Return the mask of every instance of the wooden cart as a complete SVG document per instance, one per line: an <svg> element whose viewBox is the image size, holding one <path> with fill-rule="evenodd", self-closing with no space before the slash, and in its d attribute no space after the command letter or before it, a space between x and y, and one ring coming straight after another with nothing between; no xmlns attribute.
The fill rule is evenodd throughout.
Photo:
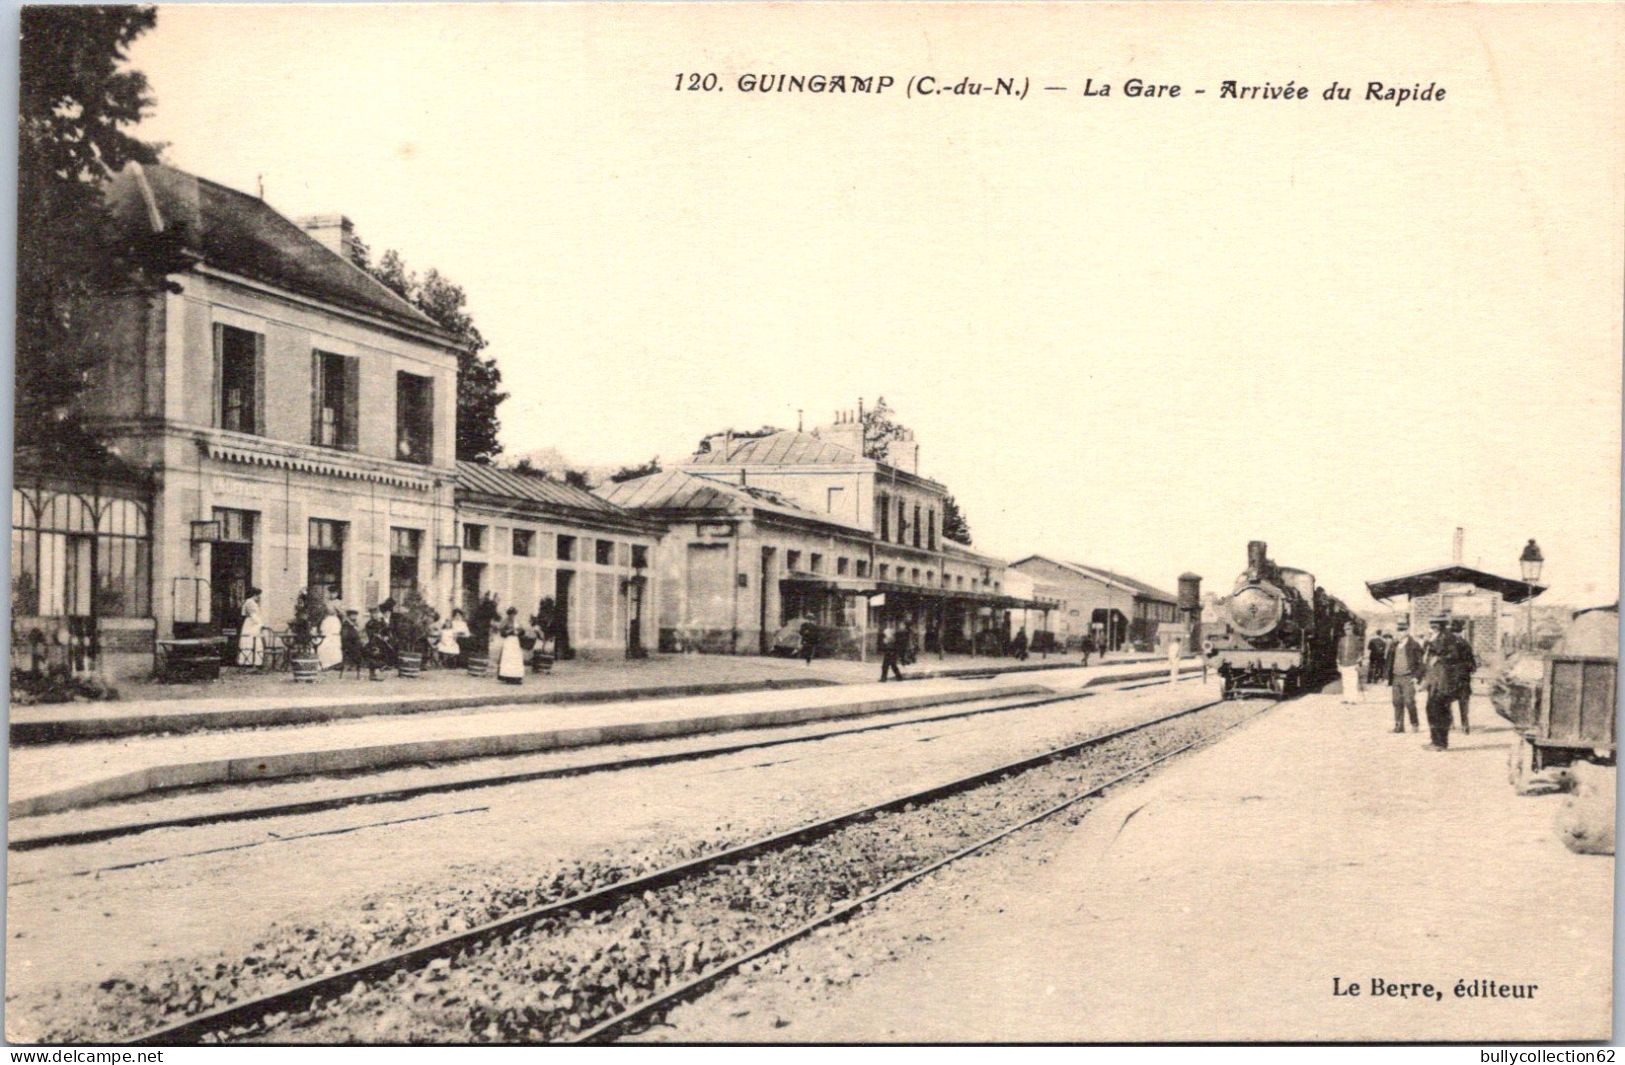
<svg viewBox="0 0 1625 1065"><path fill-rule="evenodd" d="M1549 767L1568 765L1580 760L1614 765L1617 751L1617 658L1610 656L1552 654L1546 657L1540 686L1515 683L1508 685L1504 698L1496 698L1496 710L1515 726L1521 738L1513 754L1513 783Z"/></svg>

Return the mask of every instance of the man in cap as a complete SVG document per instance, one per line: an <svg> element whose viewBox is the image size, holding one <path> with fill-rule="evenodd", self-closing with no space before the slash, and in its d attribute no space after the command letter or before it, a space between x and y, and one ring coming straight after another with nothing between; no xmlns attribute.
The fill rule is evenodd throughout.
<svg viewBox="0 0 1625 1065"><path fill-rule="evenodd" d="M1468 640L1462 635L1465 630L1465 620L1460 618L1451 620L1449 635L1448 654L1449 669L1447 679L1451 685L1450 694L1458 703L1461 728L1464 734L1470 734L1468 709L1471 695L1472 676L1477 666L1476 657Z"/></svg>
<svg viewBox="0 0 1625 1065"><path fill-rule="evenodd" d="M1409 634L1409 622L1402 618L1398 624L1398 633L1388 652L1385 672L1390 679L1392 700L1395 716L1394 732L1404 733L1404 717L1407 709L1412 730L1419 731L1416 691L1417 682L1425 673L1424 654L1421 643Z"/></svg>
<svg viewBox="0 0 1625 1065"><path fill-rule="evenodd" d="M1454 695L1445 656L1440 653L1448 643L1447 617L1439 616L1430 619L1435 635L1429 649L1423 683L1427 690L1426 711L1430 732L1429 749L1442 751L1448 748L1448 734L1451 722L1450 702Z"/></svg>

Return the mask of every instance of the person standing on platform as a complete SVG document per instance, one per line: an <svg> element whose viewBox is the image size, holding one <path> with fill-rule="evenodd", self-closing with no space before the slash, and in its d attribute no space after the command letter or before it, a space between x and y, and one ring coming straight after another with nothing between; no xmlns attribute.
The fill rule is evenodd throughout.
<svg viewBox="0 0 1625 1065"><path fill-rule="evenodd" d="M363 653L371 681L382 681L378 671L387 667L393 659L393 649L390 643L390 627L379 607L372 607L369 612L370 616L364 630L365 642Z"/></svg>
<svg viewBox="0 0 1625 1065"><path fill-rule="evenodd" d="M1341 678L1342 694L1342 703L1347 704L1359 703L1360 683L1360 667L1364 646L1353 625L1345 626L1344 632L1338 643L1338 655L1337 662Z"/></svg>
<svg viewBox="0 0 1625 1065"><path fill-rule="evenodd" d="M1091 636L1085 635L1082 641L1082 665L1087 667L1091 656L1095 650L1094 642Z"/></svg>
<svg viewBox="0 0 1625 1065"><path fill-rule="evenodd" d="M1387 651L1387 647L1383 631L1377 631L1367 644L1366 682L1375 685L1382 680Z"/></svg>
<svg viewBox="0 0 1625 1065"><path fill-rule="evenodd" d="M1417 682L1425 673L1423 646L1408 633L1408 623L1402 620L1396 637L1387 656L1384 669L1391 685L1391 694L1395 717L1394 733L1404 733L1404 715L1408 711L1412 731L1419 731L1416 695Z"/></svg>
<svg viewBox="0 0 1625 1065"><path fill-rule="evenodd" d="M799 649L806 664L810 666L814 658L816 652L818 633L818 626L809 618L802 621L798 629L800 644Z"/></svg>
<svg viewBox="0 0 1625 1065"><path fill-rule="evenodd" d="M897 681L904 680L898 664L900 633L889 623L882 628L879 639L879 648L882 654L881 682L888 680L888 671Z"/></svg>
<svg viewBox="0 0 1625 1065"><path fill-rule="evenodd" d="M353 668L358 680L365 663L364 643L359 625L359 615L356 609L350 608L341 621L339 642L342 658L340 665L340 676L348 669Z"/></svg>
<svg viewBox="0 0 1625 1065"><path fill-rule="evenodd" d="M1439 653L1445 644L1447 619L1441 616L1431 619L1434 634L1425 656L1426 666L1423 683L1427 691L1426 710L1430 733L1429 749L1442 751L1448 749L1448 735L1451 723L1450 704L1452 696L1448 688L1447 667L1443 656Z"/></svg>
<svg viewBox="0 0 1625 1065"><path fill-rule="evenodd" d="M517 615L517 608L509 607L498 631L500 647L497 672L499 680L505 683L516 685L522 684L525 672L525 655L520 639L520 627Z"/></svg>
<svg viewBox="0 0 1625 1065"><path fill-rule="evenodd" d="M1470 644L1462 634L1465 629L1465 620L1455 618L1450 624L1447 666L1447 681L1450 685L1450 696L1457 701L1461 728L1464 734L1470 734L1469 707L1473 674L1477 667L1476 657Z"/></svg>
<svg viewBox="0 0 1625 1065"><path fill-rule="evenodd" d="M319 668L324 671L343 665L342 636L342 625L337 604L321 607L323 614L317 626L315 650Z"/></svg>
<svg viewBox="0 0 1625 1065"><path fill-rule="evenodd" d="M260 600L261 590L256 587L249 587L242 606L243 615L239 632L239 649L237 659L237 665L258 668L264 665L263 621Z"/></svg>
<svg viewBox="0 0 1625 1065"><path fill-rule="evenodd" d="M1012 655L1019 661L1025 661L1028 657L1028 638L1024 627L1018 631L1012 643Z"/></svg>

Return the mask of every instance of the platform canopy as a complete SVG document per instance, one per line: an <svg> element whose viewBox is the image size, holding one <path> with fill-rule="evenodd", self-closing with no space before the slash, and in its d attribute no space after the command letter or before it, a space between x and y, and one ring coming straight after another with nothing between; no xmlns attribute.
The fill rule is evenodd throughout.
<svg viewBox="0 0 1625 1065"><path fill-rule="evenodd" d="M1375 600L1388 600L1401 595L1415 597L1435 593L1441 584L1469 584L1500 594L1504 601L1510 604L1517 604L1538 596L1548 589L1543 585L1501 576L1458 563L1454 563L1414 573L1367 582L1368 591Z"/></svg>

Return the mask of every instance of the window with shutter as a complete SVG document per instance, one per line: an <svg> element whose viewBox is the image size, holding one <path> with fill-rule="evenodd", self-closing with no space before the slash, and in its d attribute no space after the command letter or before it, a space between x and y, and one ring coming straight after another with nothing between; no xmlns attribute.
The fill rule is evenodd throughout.
<svg viewBox="0 0 1625 1065"><path fill-rule="evenodd" d="M343 404L339 426L340 446L348 450L357 450L359 442L359 411L360 359L356 357L346 357L342 359L343 373Z"/></svg>
<svg viewBox="0 0 1625 1065"><path fill-rule="evenodd" d="M431 378L402 371L397 373L397 459L407 462L427 464L432 463L433 447L433 398Z"/></svg>
<svg viewBox="0 0 1625 1065"><path fill-rule="evenodd" d="M263 337L259 334L227 325L215 324L216 345L217 426L231 431L256 434L263 432L264 384L264 356Z"/></svg>
<svg viewBox="0 0 1625 1065"><path fill-rule="evenodd" d="M317 351L313 355L313 419L312 442L319 446L355 450L358 444L359 358Z"/></svg>

